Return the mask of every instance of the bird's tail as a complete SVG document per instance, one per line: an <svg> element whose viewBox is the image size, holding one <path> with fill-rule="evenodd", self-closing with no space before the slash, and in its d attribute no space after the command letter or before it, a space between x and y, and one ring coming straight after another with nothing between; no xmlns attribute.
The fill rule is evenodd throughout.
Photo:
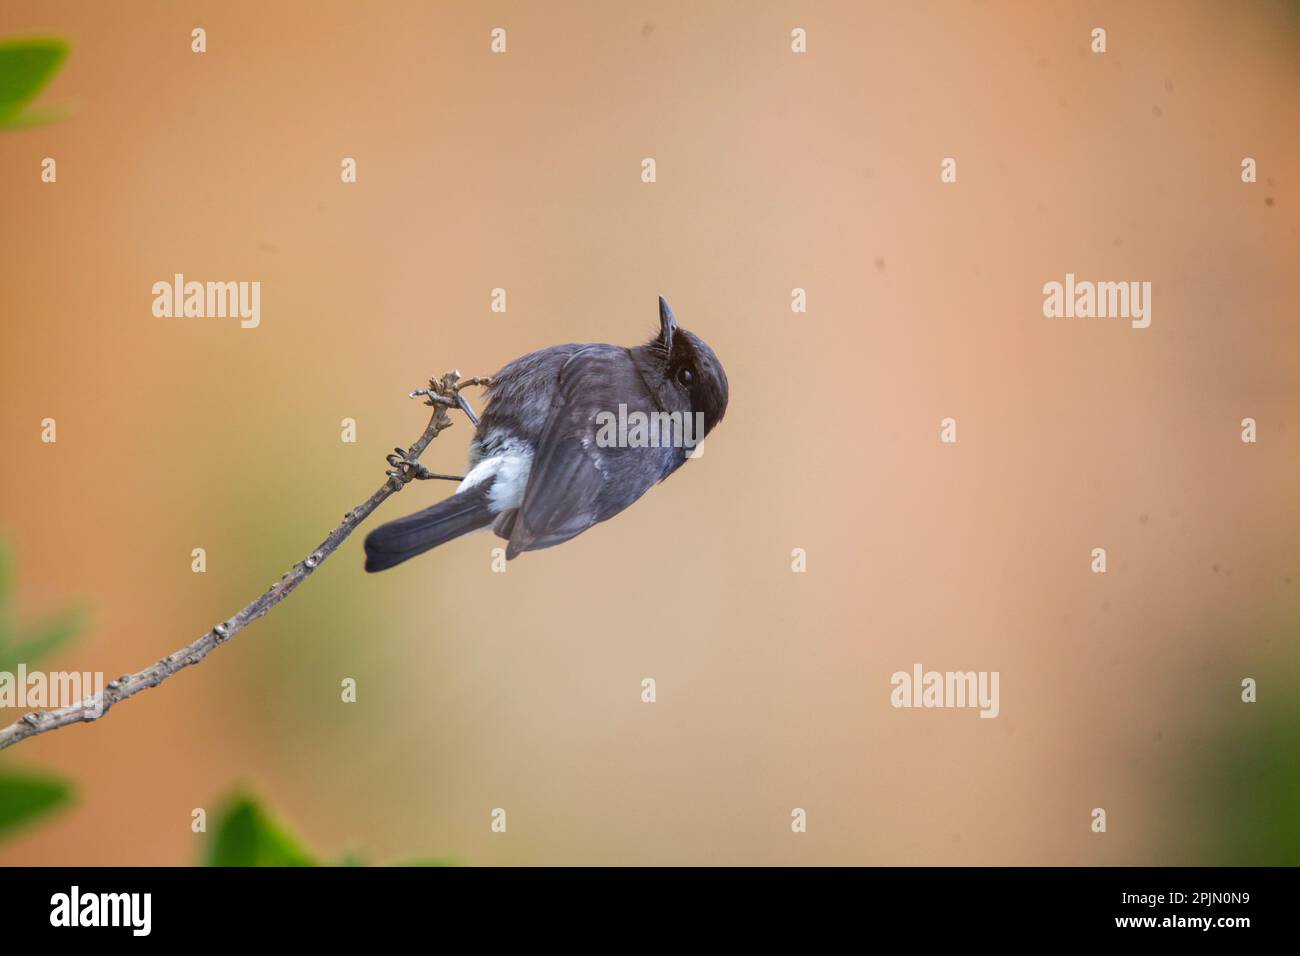
<svg viewBox="0 0 1300 956"><path fill-rule="evenodd" d="M364 544L366 557L365 571L372 572L388 569L459 536L491 524L495 515L489 506L488 492L493 480L489 479L463 492L456 494L426 509L382 525L368 535Z"/></svg>

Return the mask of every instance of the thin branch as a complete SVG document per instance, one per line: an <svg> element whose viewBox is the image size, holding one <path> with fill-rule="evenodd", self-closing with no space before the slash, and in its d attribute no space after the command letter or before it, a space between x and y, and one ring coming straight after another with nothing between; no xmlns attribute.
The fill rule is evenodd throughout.
<svg viewBox="0 0 1300 956"><path fill-rule="evenodd" d="M198 663L248 625L267 614L291 593L342 544L345 539L383 502L419 475L418 458L437 435L452 424L447 411L460 406L460 388L490 384L490 380L479 378L460 380L459 372L451 371L418 392L434 410L426 429L405 454L405 461L395 463L387 482L361 505L344 515L342 523L330 533L317 548L283 575L271 588L230 618L218 624L201 637L137 673L126 674L110 682L103 692L87 698L79 704L48 711L29 713L16 722L0 730L0 751L30 737L82 722L89 722L105 717L113 706L161 683L184 668Z"/></svg>

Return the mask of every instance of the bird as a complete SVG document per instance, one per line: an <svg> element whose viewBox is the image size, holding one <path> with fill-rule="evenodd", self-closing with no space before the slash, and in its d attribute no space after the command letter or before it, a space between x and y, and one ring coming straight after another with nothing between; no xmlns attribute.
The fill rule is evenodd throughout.
<svg viewBox="0 0 1300 956"><path fill-rule="evenodd" d="M365 571L375 572L391 568L462 535L489 527L506 542L505 558L558 545L620 513L692 458L692 449L723 419L730 395L726 373L716 354L700 337L679 326L669 302L659 296L659 333L643 345L625 347L606 344L563 344L532 352L512 361L490 378L486 405L470 444L468 470L453 495L426 509L379 526L365 538Z"/></svg>

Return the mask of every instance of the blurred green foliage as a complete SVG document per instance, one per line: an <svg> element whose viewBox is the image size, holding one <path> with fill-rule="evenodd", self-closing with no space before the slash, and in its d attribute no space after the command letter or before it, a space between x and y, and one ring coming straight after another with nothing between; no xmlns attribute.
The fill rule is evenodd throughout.
<svg viewBox="0 0 1300 956"><path fill-rule="evenodd" d="M82 627L84 614L79 610L73 609L58 613L27 631L20 631L13 619L11 597L14 586L14 564L11 550L6 542L0 538L0 671L14 672L19 663L30 665L35 661L55 652L70 641Z"/></svg>
<svg viewBox="0 0 1300 956"><path fill-rule="evenodd" d="M1218 727L1209 749L1197 763L1197 779L1188 792L1202 793L1199 838L1194 840L1191 861L1195 865L1274 866L1300 866L1300 684L1294 657L1283 658L1287 665L1268 671L1289 676L1281 681L1261 679L1257 703L1231 705L1241 716ZM1287 640L1294 640L1295 625L1284 633Z"/></svg>
<svg viewBox="0 0 1300 956"><path fill-rule="evenodd" d="M72 791L71 785L66 781L47 775L22 772L0 772L0 842L13 833L70 802Z"/></svg>
<svg viewBox="0 0 1300 956"><path fill-rule="evenodd" d="M12 551L6 541L0 538L0 672L14 673L19 663L31 666L37 659L53 652L70 641L80 629L83 616L78 610L61 612L19 637L20 631L14 622L11 597L15 579ZM54 776L30 772L0 771L0 842L51 812L71 802L72 788L70 783ZM7 724L12 713L0 712Z"/></svg>
<svg viewBox="0 0 1300 956"><path fill-rule="evenodd" d="M310 867L323 865L317 855L309 850L256 799L246 794L236 794L225 803L214 825L211 845L203 862L209 866ZM13 618L13 593L16 576L12 551L7 542L0 538L0 671L14 673L20 663L30 668L38 658L51 653L73 640L82 625L84 615L79 611L62 611L30 629L19 629ZM0 841L72 802L73 788L69 781L40 772L0 770ZM417 859L401 864L407 866L437 866L456 865L453 860ZM363 866L367 863L357 854L348 854L336 865ZM11 711L0 718L7 722L15 716Z"/></svg>
<svg viewBox="0 0 1300 956"><path fill-rule="evenodd" d="M205 861L206 866L271 867L279 866L316 866L317 862L286 829L279 825L257 801L247 795L235 795L219 814L215 827L211 847Z"/></svg>
<svg viewBox="0 0 1300 956"><path fill-rule="evenodd" d="M294 867L322 865L314 854L309 851L253 797L240 793L230 798L219 814L214 829L211 847L204 862L208 866L260 867ZM441 866L456 865L453 861L433 859L409 861L404 866ZM336 865L345 866L365 866L364 860L356 854L348 854Z"/></svg>
<svg viewBox="0 0 1300 956"><path fill-rule="evenodd" d="M24 128L42 125L56 121L67 115L69 111L65 106L29 108L31 102L51 80L69 54L70 46L66 40L50 37L36 37L0 41L0 128Z"/></svg>

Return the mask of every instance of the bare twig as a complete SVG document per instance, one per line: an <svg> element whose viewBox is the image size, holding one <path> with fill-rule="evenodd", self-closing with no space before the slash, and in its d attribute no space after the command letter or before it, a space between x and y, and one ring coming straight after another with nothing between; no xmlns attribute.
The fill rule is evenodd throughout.
<svg viewBox="0 0 1300 956"><path fill-rule="evenodd" d="M330 533L318 547L284 574L271 588L230 618L218 624L198 639L139 672L122 676L110 682L102 693L93 695L78 704L44 712L35 712L0 730L0 751L30 737L77 723L94 721L107 714L113 706L159 684L184 668L198 663L248 625L265 615L291 593L342 544L345 539L382 503L412 480L421 477L417 460L433 439L452 423L447 413L449 409L461 407L460 389L473 385L488 385L491 381L482 378L460 379L459 372L451 371L411 396L422 395L434 410L428 426L395 467L386 483L361 505L345 514L342 523Z"/></svg>

